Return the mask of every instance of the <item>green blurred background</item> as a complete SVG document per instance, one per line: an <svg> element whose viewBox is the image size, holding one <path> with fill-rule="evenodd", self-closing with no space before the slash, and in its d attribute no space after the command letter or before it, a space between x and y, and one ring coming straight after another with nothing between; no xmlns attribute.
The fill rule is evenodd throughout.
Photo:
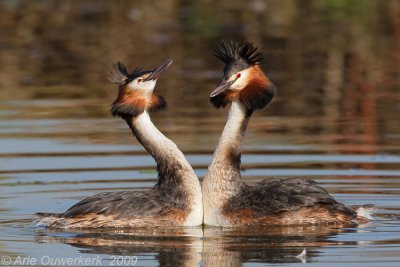
<svg viewBox="0 0 400 267"><path fill-rule="evenodd" d="M278 97L272 106L257 116L277 116L281 119L299 117L315 119L304 123L299 127L285 124L271 130L283 133L300 131L323 134L326 120L342 122L332 131L336 134L346 134L337 140L380 144L384 138L387 145L399 142L400 86L400 0L303 0L197 1L177 0L149 1L145 0L127 1L39 1L1 0L0 5L0 105L4 120L46 118L98 118L109 117L109 107L116 94L116 88L107 81L107 72L113 62L122 61L131 69L137 67L153 68L168 58L173 58L175 63L165 76L160 79L157 89L169 102L169 111L162 116L170 118L170 124L177 127L182 119L200 122L202 118L212 118L216 112L207 101L209 93L221 78L223 65L212 55L212 48L223 39L246 40L254 42L263 52L266 59L262 67L278 88ZM39 100L50 100L29 108L29 102ZM198 130L196 126L187 132ZM64 105L57 99L67 101Z"/></svg>

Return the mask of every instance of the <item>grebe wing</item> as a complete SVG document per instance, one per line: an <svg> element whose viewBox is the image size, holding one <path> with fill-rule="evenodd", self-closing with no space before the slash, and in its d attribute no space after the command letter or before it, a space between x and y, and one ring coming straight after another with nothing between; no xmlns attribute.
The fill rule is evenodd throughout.
<svg viewBox="0 0 400 267"><path fill-rule="evenodd" d="M129 218L137 216L142 216L160 213L165 209L169 207L168 202L160 200L152 190L149 191L134 191L112 192L101 193L85 198L71 207L64 213L63 212L62 217L74 217L92 213L95 214L108 215L112 215L117 219Z"/></svg>
<svg viewBox="0 0 400 267"><path fill-rule="evenodd" d="M337 202L326 190L319 186L313 180L294 178L269 178L255 184L254 186L244 186L239 194L233 198L228 204L228 210L237 212L244 209L249 210L258 215L265 215L277 213L285 211L296 211L304 207L311 207L317 204L325 204L337 207L341 206L348 212L352 212L343 205Z"/></svg>

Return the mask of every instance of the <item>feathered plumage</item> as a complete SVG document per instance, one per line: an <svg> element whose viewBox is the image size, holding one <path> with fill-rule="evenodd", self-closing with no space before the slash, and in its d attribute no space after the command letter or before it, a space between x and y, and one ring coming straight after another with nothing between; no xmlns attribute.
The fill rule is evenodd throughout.
<svg viewBox="0 0 400 267"><path fill-rule="evenodd" d="M114 63L110 71L109 80L114 84L119 85L118 96L112 105L111 112L113 116L119 116L123 118L129 118L137 116L147 110L151 112L156 112L165 109L167 105L166 101L162 96L152 93L150 97L146 95L140 90L133 91L128 89L127 85L135 79L142 76L146 76L145 74L153 73L160 70L156 69L152 71L147 71L140 68L135 68L130 74L125 66L122 62ZM169 65L165 63L160 66L166 69L171 64L170 61L166 61Z"/></svg>
<svg viewBox="0 0 400 267"><path fill-rule="evenodd" d="M135 93L126 94L122 92L120 97L115 100L112 105L111 112L113 116L118 116L122 118L126 118L135 117L143 113L146 109L151 112L158 112L167 108L167 103L163 96L152 93L151 99L148 100L139 94Z"/></svg>
<svg viewBox="0 0 400 267"><path fill-rule="evenodd" d="M123 63L119 62L113 64L109 74L108 79L114 84L121 86L125 85L133 80L138 77L141 76L146 73L150 73L152 71L143 71L143 70L139 68L135 68L131 73L128 72L126 67Z"/></svg>
<svg viewBox="0 0 400 267"><path fill-rule="evenodd" d="M173 142L162 134L153 124L147 111L154 112L164 109L167 104L163 97L153 93L157 80L163 72L167 70L172 63L171 58L152 71L143 71L137 68L129 74L125 65L120 62L114 64L109 77L110 81L118 85L118 96L112 105L111 111L114 116L119 116L126 121L133 134L155 160L157 164L158 180L157 184L150 190L137 192L133 191L111 192L102 193L83 199L63 213L56 214L46 213L39 213L36 220L39 226L45 226L53 228L94 228L115 227L124 228L128 227L171 226L194 226L201 225L203 212L202 207L202 197L200 183L192 168L182 153Z"/></svg>
<svg viewBox="0 0 400 267"><path fill-rule="evenodd" d="M228 120L222 134L207 173L202 184L204 212L204 224L219 226L301 225L310 224L331 225L353 224L359 219L355 211L338 202L325 190L317 185L314 181L292 178L269 178L251 186L244 183L241 178L241 153L240 148L251 116L255 110L265 108L273 99L277 92L276 88L263 72L258 64L262 60L262 56L252 44L248 42L242 45L235 42L224 41L214 51L214 55L220 59L226 64L222 80L210 95L210 101L217 108L224 107L231 103Z"/></svg>
<svg viewBox="0 0 400 267"><path fill-rule="evenodd" d="M227 90L214 96L210 97L210 102L217 108L225 107L234 100L237 99L249 110L264 109L273 99L277 93L277 89L274 85L265 75L259 66L259 64L263 59L262 53L250 42L246 42L242 44L231 40L228 41L224 40L214 50L214 55L225 63L223 82L228 80L233 75L237 75L237 73L248 69L248 78L246 86L241 91L233 90L234 91Z"/></svg>
<svg viewBox="0 0 400 267"><path fill-rule="evenodd" d="M214 55L226 64L231 64L236 61L244 60L247 64L252 65L259 64L263 59L262 52L257 51L257 47L254 46L251 42L247 42L242 45L240 43L230 40L225 40L219 44L214 50Z"/></svg>

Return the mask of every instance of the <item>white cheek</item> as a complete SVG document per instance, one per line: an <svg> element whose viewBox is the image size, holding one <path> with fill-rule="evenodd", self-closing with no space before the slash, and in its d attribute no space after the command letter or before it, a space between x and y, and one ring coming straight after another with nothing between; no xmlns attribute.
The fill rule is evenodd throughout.
<svg viewBox="0 0 400 267"><path fill-rule="evenodd" d="M230 89L233 90L242 90L246 85L245 80L244 82L243 77L240 78L232 85Z"/></svg>
<svg viewBox="0 0 400 267"><path fill-rule="evenodd" d="M130 82L127 86L127 88L129 88L131 90L135 90L133 89L137 88L137 83L133 81L134 82Z"/></svg>
<svg viewBox="0 0 400 267"><path fill-rule="evenodd" d="M152 92L154 89L157 81L155 80L151 80L149 81L143 82L143 83L140 87L147 92Z"/></svg>
<svg viewBox="0 0 400 267"><path fill-rule="evenodd" d="M249 74L247 70L241 72L240 71L241 77L236 80L232 85L230 88L232 90L241 90L247 86L248 84L248 80Z"/></svg>
<svg viewBox="0 0 400 267"><path fill-rule="evenodd" d="M145 93L152 93L155 87L157 80L151 80L149 81L141 82L133 81L127 85L130 90L140 90L144 92Z"/></svg>

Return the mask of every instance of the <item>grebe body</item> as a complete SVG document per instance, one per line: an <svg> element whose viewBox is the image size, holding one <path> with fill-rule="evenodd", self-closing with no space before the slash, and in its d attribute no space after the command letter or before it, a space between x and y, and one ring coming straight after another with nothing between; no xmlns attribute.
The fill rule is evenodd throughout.
<svg viewBox="0 0 400 267"><path fill-rule="evenodd" d="M100 193L82 200L71 207L66 212L59 214L39 213L36 222L51 228L91 228L116 227L121 228L159 226L196 226L202 224L203 216L201 187L199 181L192 168L182 153L173 142L162 134L151 121L148 111L157 111L166 108L166 102L162 97L152 92L160 75L173 63L171 59L153 71L143 71L136 69L132 73L128 73L125 66L121 63L115 64L110 80L119 86L118 98L114 102L111 110L113 115L123 118L127 123L133 134L137 139L153 157L157 163L158 181L154 187L147 191L129 191Z"/></svg>
<svg viewBox="0 0 400 267"><path fill-rule="evenodd" d="M230 105L228 120L220 138L211 163L202 184L204 216L204 224L218 226L276 225L335 224L354 223L365 218L358 217L356 211L338 202L324 189L311 180L295 178L268 178L252 186L244 183L241 178L240 168L241 160L241 145L251 115L256 110L265 108L272 100L276 94L276 88L265 75L259 66L262 56L251 43L242 44L227 41L221 44L215 51L215 55L225 63L224 75L222 80L215 90L210 94L210 101L217 109Z"/></svg>

